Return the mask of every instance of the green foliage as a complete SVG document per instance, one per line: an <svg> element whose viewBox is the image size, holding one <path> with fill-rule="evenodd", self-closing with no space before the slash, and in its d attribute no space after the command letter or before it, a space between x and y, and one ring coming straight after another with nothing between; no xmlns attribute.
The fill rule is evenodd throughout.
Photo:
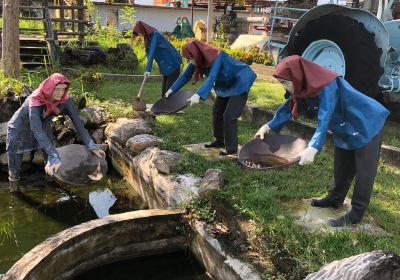
<svg viewBox="0 0 400 280"><path fill-rule="evenodd" d="M245 63L250 65L253 63L268 65L272 65L273 61L271 56L268 52L262 51L260 51L258 47L252 47L251 49L247 50L242 50L244 49L237 50L227 49L225 50L229 55L238 60L245 62Z"/></svg>
<svg viewBox="0 0 400 280"><path fill-rule="evenodd" d="M110 25L106 27L101 27L97 24L96 23L96 28L89 34L85 37L85 42L87 45L95 43L97 45L98 45L104 49L109 49L107 48L115 47L120 43L129 43L129 40L124 38L123 37L120 31L114 27L115 26Z"/></svg>
<svg viewBox="0 0 400 280"><path fill-rule="evenodd" d="M91 71L84 71L86 72L81 72L81 74L79 75L77 80L80 82L81 88L81 92L83 93L89 90L92 91L98 90L103 80L102 79L102 74L97 72Z"/></svg>
<svg viewBox="0 0 400 280"><path fill-rule="evenodd" d="M3 244L5 240L10 239L13 237L14 231L14 226L12 222L8 221L0 221L0 245L2 245Z"/></svg>
<svg viewBox="0 0 400 280"><path fill-rule="evenodd" d="M19 80L11 78L6 78L2 72L0 70L0 98L4 97L8 92L12 92L16 94L21 94L23 89L23 82L22 82Z"/></svg>
<svg viewBox="0 0 400 280"><path fill-rule="evenodd" d="M215 221L215 217L216 211L212 207L210 203L207 199L197 198L195 198L188 202L183 205L184 208L191 212L196 219L211 223Z"/></svg>
<svg viewBox="0 0 400 280"><path fill-rule="evenodd" d="M121 24L128 24L132 27L130 29L125 31L126 38L127 37L132 37L133 29L132 29L135 24L136 20L135 19L135 8L133 7L125 6L122 10L121 18L122 20Z"/></svg>
<svg viewBox="0 0 400 280"><path fill-rule="evenodd" d="M229 45L227 41L224 25L220 22L217 26L217 37L213 40L212 44L217 47L225 50L228 49L229 49Z"/></svg>

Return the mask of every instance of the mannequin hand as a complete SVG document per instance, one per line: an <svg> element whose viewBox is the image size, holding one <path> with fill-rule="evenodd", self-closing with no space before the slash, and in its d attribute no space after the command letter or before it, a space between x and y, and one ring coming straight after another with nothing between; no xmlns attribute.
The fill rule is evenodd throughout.
<svg viewBox="0 0 400 280"><path fill-rule="evenodd" d="M312 147L307 147L304 151L300 153L297 157L300 157L299 165L306 165L312 163L314 160L315 155L317 154L318 150Z"/></svg>
<svg viewBox="0 0 400 280"><path fill-rule="evenodd" d="M264 135L269 133L271 129L270 128L268 124L266 124L262 126L255 135L255 137L259 136L262 141L264 139Z"/></svg>
<svg viewBox="0 0 400 280"><path fill-rule="evenodd" d="M188 101L189 101L191 106L200 102L200 97L196 92L192 97L187 100Z"/></svg>
<svg viewBox="0 0 400 280"><path fill-rule="evenodd" d="M165 94L165 97L168 98L173 92L170 88Z"/></svg>
<svg viewBox="0 0 400 280"><path fill-rule="evenodd" d="M149 77L151 73L146 71L144 74L144 77L147 78Z"/></svg>
<svg viewBox="0 0 400 280"><path fill-rule="evenodd" d="M105 156L105 152L103 150L99 149L93 149L95 150L90 150L93 154L100 158L104 158Z"/></svg>
<svg viewBox="0 0 400 280"><path fill-rule="evenodd" d="M52 176L57 172L60 167L62 163L60 162L50 165L48 162L45 167L45 171L48 175Z"/></svg>

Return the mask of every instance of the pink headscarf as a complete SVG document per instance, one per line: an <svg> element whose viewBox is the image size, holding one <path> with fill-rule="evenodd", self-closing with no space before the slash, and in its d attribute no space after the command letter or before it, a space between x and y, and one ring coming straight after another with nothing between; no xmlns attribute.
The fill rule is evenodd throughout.
<svg viewBox="0 0 400 280"><path fill-rule="evenodd" d="M69 99L68 90L70 85L70 81L61 74L59 73L54 73L40 84L40 85L31 95L29 102L29 107L35 107L44 105L46 106L44 114L45 118L52 113L57 114L61 113L57 105L65 103ZM63 96L60 100L51 101L52 94L54 90L58 84L66 84L67 87Z"/></svg>

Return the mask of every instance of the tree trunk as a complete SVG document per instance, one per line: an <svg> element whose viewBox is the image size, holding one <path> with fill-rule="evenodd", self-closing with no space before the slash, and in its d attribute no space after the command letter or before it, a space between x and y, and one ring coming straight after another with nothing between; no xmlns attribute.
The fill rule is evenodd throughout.
<svg viewBox="0 0 400 280"><path fill-rule="evenodd" d="M2 41L2 70L6 76L15 78L19 78L20 74L20 61L19 38L19 1L11 0L3 0L3 18Z"/></svg>

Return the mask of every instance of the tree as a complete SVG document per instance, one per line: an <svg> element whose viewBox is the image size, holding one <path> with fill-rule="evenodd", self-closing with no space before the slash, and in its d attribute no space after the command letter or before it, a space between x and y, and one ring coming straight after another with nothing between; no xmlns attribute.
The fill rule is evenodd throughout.
<svg viewBox="0 0 400 280"><path fill-rule="evenodd" d="M11 0L3 0L3 18L2 41L2 55L1 59L2 65L2 69L5 75L9 77L15 78L19 78L20 74L20 67L19 32L19 1Z"/></svg>

